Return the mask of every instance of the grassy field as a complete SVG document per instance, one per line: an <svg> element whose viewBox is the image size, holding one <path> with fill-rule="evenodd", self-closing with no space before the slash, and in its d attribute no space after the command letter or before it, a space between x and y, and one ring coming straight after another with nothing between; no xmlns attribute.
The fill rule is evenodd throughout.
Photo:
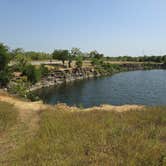
<svg viewBox="0 0 166 166"><path fill-rule="evenodd" d="M85 110L80 111L76 107L72 113L70 108L64 105L60 106L52 107L40 104L41 103L33 103L24 101L4 95L2 95L0 105L0 165L11 166L15 165L20 166L41 166L51 166L55 165L70 166L76 165L80 166L84 165L105 166L109 165L118 166L131 166L166 166L166 107L145 108L141 107L131 107L137 110L127 111L125 109L131 110L129 106L121 107L104 106L106 111L100 111L104 107L92 108L89 111ZM112 109L116 111L108 111ZM7 102L2 102L3 100Z"/></svg>
<svg viewBox="0 0 166 166"><path fill-rule="evenodd" d="M122 113L105 111L71 112L55 109L51 111L49 110L43 111L39 114L40 120L38 121L39 127L37 131L35 129L35 134L30 139L22 141L23 143L18 146L8 154L7 160L1 165L7 165L11 166L15 165L20 166L52 166L56 165L61 166L82 166L86 165L99 166L151 166L166 166L166 107L161 108L148 108L145 110L122 112ZM0 105L0 121L3 127L3 133L15 123L17 115L15 110L11 109L11 105L7 105L1 102ZM20 132L26 132L21 130Z"/></svg>

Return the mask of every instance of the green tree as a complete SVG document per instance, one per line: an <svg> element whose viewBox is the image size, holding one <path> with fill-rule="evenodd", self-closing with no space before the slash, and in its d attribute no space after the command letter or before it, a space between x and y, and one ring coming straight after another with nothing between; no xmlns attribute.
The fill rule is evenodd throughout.
<svg viewBox="0 0 166 166"><path fill-rule="evenodd" d="M83 57L82 56L78 56L77 58L76 56L76 66L77 68L81 68L83 64Z"/></svg>
<svg viewBox="0 0 166 166"><path fill-rule="evenodd" d="M14 63L14 64L13 68L18 71L23 72L23 71L25 67L25 66L29 64L29 59L25 54L24 50L21 48L16 48L16 49L12 51L12 55Z"/></svg>
<svg viewBox="0 0 166 166"><path fill-rule="evenodd" d="M5 70L1 70L0 73L0 87L6 87L10 80L11 76L11 74L7 68Z"/></svg>
<svg viewBox="0 0 166 166"><path fill-rule="evenodd" d="M40 80L41 78L41 70L36 68L34 68L36 67L30 64L29 64L27 65L26 65L24 69L23 74L27 76L28 81L29 81L33 84L34 84Z"/></svg>
<svg viewBox="0 0 166 166"><path fill-rule="evenodd" d="M8 47L1 43L0 44L0 70L4 70L7 65L9 62L9 51Z"/></svg>
<svg viewBox="0 0 166 166"><path fill-rule="evenodd" d="M103 60L103 59L92 58L91 60L91 64L94 66L100 66L104 63Z"/></svg>
<svg viewBox="0 0 166 166"><path fill-rule="evenodd" d="M67 50L54 50L54 52L52 54L53 59L61 60L64 66L65 63L65 60L68 60L69 55L69 51Z"/></svg>
<svg viewBox="0 0 166 166"><path fill-rule="evenodd" d="M13 57L17 57L15 56L19 54L24 54L24 50L21 48L17 48L13 50L12 49L12 53Z"/></svg>
<svg viewBox="0 0 166 166"><path fill-rule="evenodd" d="M49 71L47 67L46 67L42 64L41 66L40 64L40 69L39 69L41 72L41 76L45 76L48 75Z"/></svg>
<svg viewBox="0 0 166 166"><path fill-rule="evenodd" d="M15 59L16 63L15 64L15 68L19 70L21 72L23 72L26 65L27 66L29 64L29 60L24 54L20 53L19 53L15 55Z"/></svg>
<svg viewBox="0 0 166 166"><path fill-rule="evenodd" d="M71 66L72 60L73 62L74 57L70 52L68 55L68 65L69 69Z"/></svg>
<svg viewBox="0 0 166 166"><path fill-rule="evenodd" d="M26 57L27 57L32 60L48 60L52 59L51 55L47 53L42 52L28 51L29 52L25 52Z"/></svg>
<svg viewBox="0 0 166 166"><path fill-rule="evenodd" d="M71 66L72 60L73 60L79 56L83 55L82 54L82 53L79 48L72 48L68 58L68 63L70 68Z"/></svg>
<svg viewBox="0 0 166 166"><path fill-rule="evenodd" d="M100 59L104 57L104 55L99 53L95 50L90 52L90 57L93 58Z"/></svg>
<svg viewBox="0 0 166 166"><path fill-rule="evenodd" d="M81 56L82 54L82 53L79 48L75 48L75 47L71 49L71 53L73 57Z"/></svg>

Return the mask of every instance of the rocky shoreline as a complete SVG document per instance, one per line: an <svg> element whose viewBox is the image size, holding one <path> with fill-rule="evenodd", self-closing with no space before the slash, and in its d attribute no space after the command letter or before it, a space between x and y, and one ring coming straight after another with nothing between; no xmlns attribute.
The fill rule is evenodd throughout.
<svg viewBox="0 0 166 166"><path fill-rule="evenodd" d="M71 68L58 70L54 70L50 72L47 76L42 78L40 82L38 82L30 87L27 91L31 92L44 88L52 86L60 85L60 84L72 82L78 80L82 80L91 78L95 78L103 76L110 76L116 73L118 73L124 71L130 71L141 70L160 69L165 69L166 67L164 64L149 63L129 64L125 63L123 64L119 64L119 69L112 72L106 71L108 72L99 72L97 69L93 68L87 68L89 67L83 68Z"/></svg>
<svg viewBox="0 0 166 166"><path fill-rule="evenodd" d="M92 68L71 68L69 69L63 69L59 70L51 71L47 77L42 78L42 80L41 81L36 83L36 84L31 86L28 91L30 91L31 92L39 89L48 87L53 86L59 85L65 83L73 82L73 81L86 79L98 77L102 76L103 75Z"/></svg>

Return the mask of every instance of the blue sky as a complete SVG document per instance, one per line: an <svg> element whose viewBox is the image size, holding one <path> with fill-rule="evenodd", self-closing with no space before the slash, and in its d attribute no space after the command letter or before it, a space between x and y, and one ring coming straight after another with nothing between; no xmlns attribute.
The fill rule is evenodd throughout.
<svg viewBox="0 0 166 166"><path fill-rule="evenodd" d="M145 54L151 55L166 54L166 0L0 0L0 41L5 43L13 48L20 47L26 50L30 50L52 52L54 48L67 49L74 47L80 48L84 51L96 50L103 53L108 56L115 56L126 55L137 56Z"/></svg>

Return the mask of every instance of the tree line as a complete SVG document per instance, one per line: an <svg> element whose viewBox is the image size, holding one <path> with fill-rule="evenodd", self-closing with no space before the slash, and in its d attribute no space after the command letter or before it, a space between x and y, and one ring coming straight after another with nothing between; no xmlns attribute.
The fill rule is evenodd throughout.
<svg viewBox="0 0 166 166"><path fill-rule="evenodd" d="M42 65L40 67L36 68L35 66L31 65L30 61L37 60L53 60L53 59L62 61L63 65L64 65L66 60L68 63L68 67L71 67L72 61L75 61L76 67L81 68L83 63L83 60L90 60L92 65L97 66L101 65L105 61L126 61L145 62L149 62L166 63L166 55L162 56L151 56L133 57L127 56L111 57L107 57L103 54L96 51L95 50L88 53L86 53L82 52L79 48L73 48L70 50L55 49L52 53L48 53L31 51L24 51L23 49L19 48L12 50L9 47L2 43L0 43L0 86L5 86L9 81L11 77L11 72L16 71L23 73L23 75L27 76L28 81L32 82L33 83L37 82L42 76L47 74L48 72L46 68ZM7 65L10 63L8 62L13 62L12 65Z"/></svg>
<svg viewBox="0 0 166 166"><path fill-rule="evenodd" d="M115 61L127 61L142 62L151 62L162 63L166 63L166 55L158 56L149 56L145 55L143 56L135 57L129 56L125 56L111 57L106 57L106 60Z"/></svg>

